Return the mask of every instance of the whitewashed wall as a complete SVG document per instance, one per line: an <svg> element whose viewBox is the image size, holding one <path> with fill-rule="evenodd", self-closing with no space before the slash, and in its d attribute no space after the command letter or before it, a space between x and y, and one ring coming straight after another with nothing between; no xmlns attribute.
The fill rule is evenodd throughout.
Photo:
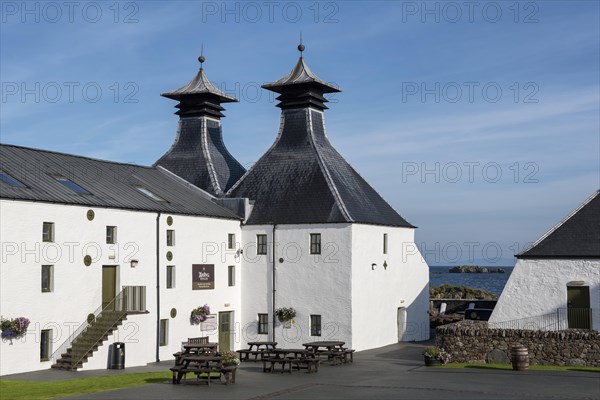
<svg viewBox="0 0 600 400"><path fill-rule="evenodd" d="M352 267L353 271L352 280L352 346L357 350L361 350L379 347L398 342L398 308L406 307L406 329L401 340L408 341L428 340L429 336L429 317L427 313L429 298L429 269L414 243L414 229L355 224L352 227ZM386 232L388 236L388 244L387 255L383 251L383 237Z"/></svg>
<svg viewBox="0 0 600 400"><path fill-rule="evenodd" d="M117 291L124 286L146 286L146 302L148 314L130 316L108 341L96 351L82 369L106 368L109 344L115 341L124 341L126 345L126 366L144 365L156 360L156 213L0 200L2 260L0 271L0 295L1 313L4 318L27 317L32 321L25 339L0 342L0 375L50 368L50 362L39 362L39 339L41 329L53 329L53 350L57 349L86 317L101 305L102 293L102 265L118 265ZM226 247L227 233L235 233L237 237L241 236L239 221L173 215L176 240L174 247L166 248L166 215L162 215L160 223L160 256L161 318L169 318L169 345L160 347L160 359L173 359L172 354L180 349L181 342L191 337L204 335L198 326L192 326L189 322L190 309L208 303L212 312L234 311L234 319L240 314L241 280L239 262L233 254L225 254L220 248L221 242ZM191 264L215 264L215 290L192 290ZM54 265L54 290L50 293L41 293L41 266L45 264ZM42 222L55 222L55 243L42 243ZM166 265L176 265L176 288L166 289ZM117 245L105 244L106 225L117 226ZM227 265L236 265L237 278L236 287L227 287ZM86 268L82 259L87 253L93 257L92 265ZM94 221L88 221L86 214L89 209L96 211ZM174 253L173 262L166 261L166 253L169 249ZM131 258L139 260L137 268L130 268ZM172 307L179 311L175 319L169 316ZM217 333L213 332L213 340L217 340Z"/></svg>
<svg viewBox="0 0 600 400"><path fill-rule="evenodd" d="M516 320L524 320L522 323L535 322L533 317L553 313L559 308L567 308L567 283L573 281L583 281L590 287L590 304L592 309L593 323L593 330L600 330L600 260L552 260L519 259L516 264L489 320L490 324Z"/></svg>
<svg viewBox="0 0 600 400"><path fill-rule="evenodd" d="M278 225L276 232L276 307L292 307L296 309L297 316L289 329L278 323L275 328L275 338L279 347L296 348L308 341L334 339L351 342L351 228L349 224L320 224L311 226L305 225ZM243 286L244 318L243 330L246 341L259 340L266 340L269 336L257 334L257 313L268 313L271 317L272 303L272 256L270 244L272 240L272 226L244 226L243 231L244 244ZM310 314L322 315L322 337L310 337ZM269 250L267 255L256 256L256 234L268 234ZM322 241L322 255L310 255L310 233L320 233Z"/></svg>

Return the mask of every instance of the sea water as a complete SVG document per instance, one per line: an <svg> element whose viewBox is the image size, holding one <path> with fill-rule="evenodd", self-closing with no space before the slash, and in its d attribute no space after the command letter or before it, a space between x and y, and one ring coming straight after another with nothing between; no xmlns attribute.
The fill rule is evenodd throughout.
<svg viewBox="0 0 600 400"><path fill-rule="evenodd" d="M489 267L490 268L502 268L506 273L449 273L450 266L429 266L430 286L440 286L446 284L454 286L466 286L472 288L484 290L499 296L501 293L513 269L513 266Z"/></svg>

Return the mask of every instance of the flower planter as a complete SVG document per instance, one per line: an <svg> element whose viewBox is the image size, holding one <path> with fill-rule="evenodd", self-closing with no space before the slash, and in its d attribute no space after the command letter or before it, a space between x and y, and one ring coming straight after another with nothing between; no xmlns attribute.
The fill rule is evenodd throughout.
<svg viewBox="0 0 600 400"><path fill-rule="evenodd" d="M442 365L442 361L440 360L441 359L424 356L425 366L438 366Z"/></svg>

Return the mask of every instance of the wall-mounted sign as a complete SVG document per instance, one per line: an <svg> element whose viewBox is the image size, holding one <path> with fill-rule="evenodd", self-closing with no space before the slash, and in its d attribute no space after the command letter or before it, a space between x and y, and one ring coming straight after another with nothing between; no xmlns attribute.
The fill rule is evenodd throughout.
<svg viewBox="0 0 600 400"><path fill-rule="evenodd" d="M192 290L199 290L214 289L214 264L192 264Z"/></svg>

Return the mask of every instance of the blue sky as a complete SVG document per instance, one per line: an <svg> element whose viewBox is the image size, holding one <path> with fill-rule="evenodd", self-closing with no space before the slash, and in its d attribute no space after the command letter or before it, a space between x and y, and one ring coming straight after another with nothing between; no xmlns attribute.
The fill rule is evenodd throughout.
<svg viewBox="0 0 600 400"><path fill-rule="evenodd" d="M341 87L344 92L333 95L326 117L329 139L354 167L408 220L419 227L415 238L430 265L463 264L512 265L514 254L543 234L600 187L599 6L598 1L358 2L202 2L198 1L80 2L1 2L1 142L145 165L151 164L169 148L176 132L175 102L158 95L187 83L197 72L200 47L204 43L205 68L210 80L241 102L227 105L223 127L225 141L232 154L245 166L254 163L272 143L278 130L279 110L272 95L258 87L286 75L296 62L299 31L303 32L306 62L318 76Z"/></svg>

